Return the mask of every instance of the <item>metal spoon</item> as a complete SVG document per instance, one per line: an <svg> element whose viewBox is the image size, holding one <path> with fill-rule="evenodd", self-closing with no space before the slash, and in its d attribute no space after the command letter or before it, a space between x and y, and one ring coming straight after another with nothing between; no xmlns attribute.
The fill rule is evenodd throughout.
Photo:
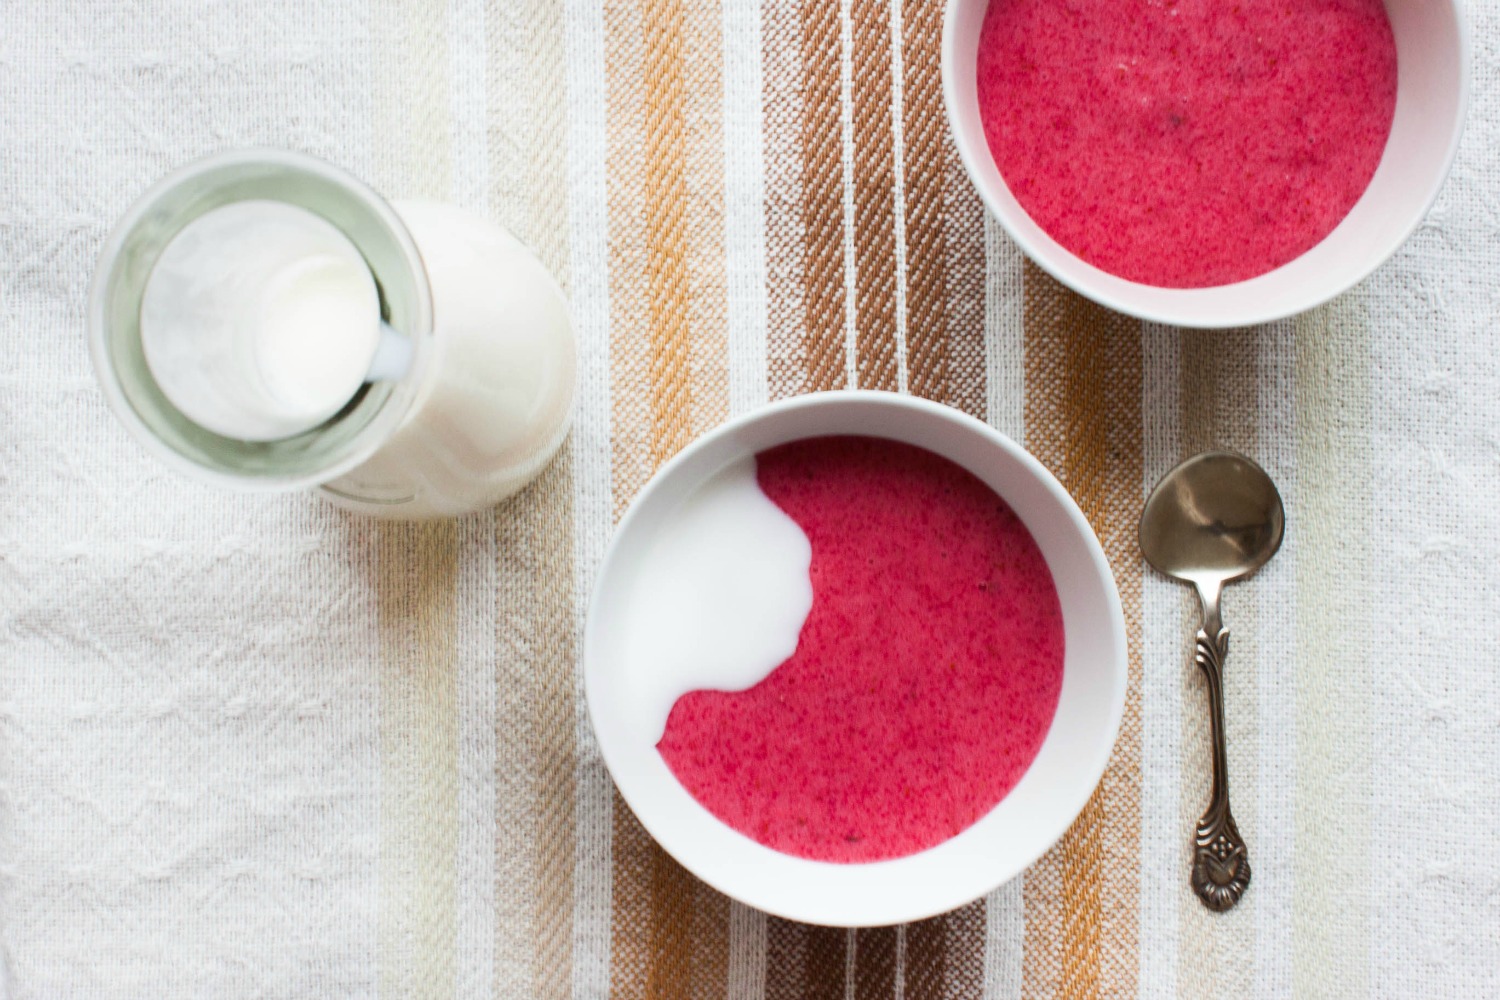
<svg viewBox="0 0 1500 1000"><path fill-rule="evenodd" d="M1138 537L1144 558L1160 572L1195 586L1202 608L1202 624L1196 635L1195 661L1206 677L1210 702L1213 757L1211 801L1197 828L1191 886L1206 906L1216 912L1234 907L1248 886L1251 873L1245 845L1230 813L1226 754L1222 672L1230 635L1221 620L1220 601L1223 586L1249 574L1267 562L1280 547L1284 526L1283 502L1269 476L1254 462L1233 452L1215 451L1197 455L1179 464L1158 483L1145 504Z"/></svg>

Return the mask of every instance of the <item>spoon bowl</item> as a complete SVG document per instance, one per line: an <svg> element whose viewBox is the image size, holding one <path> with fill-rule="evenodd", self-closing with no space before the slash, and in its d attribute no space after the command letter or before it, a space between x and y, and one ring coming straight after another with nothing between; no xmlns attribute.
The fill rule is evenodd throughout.
<svg viewBox="0 0 1500 1000"><path fill-rule="evenodd" d="M1280 547L1284 528L1284 512L1281 499L1269 476L1255 463L1233 452L1217 451L1194 456L1173 469L1153 491L1147 501L1140 525L1140 547L1147 561L1161 573L1196 584L1202 581L1227 583L1251 573L1267 562Z"/></svg>

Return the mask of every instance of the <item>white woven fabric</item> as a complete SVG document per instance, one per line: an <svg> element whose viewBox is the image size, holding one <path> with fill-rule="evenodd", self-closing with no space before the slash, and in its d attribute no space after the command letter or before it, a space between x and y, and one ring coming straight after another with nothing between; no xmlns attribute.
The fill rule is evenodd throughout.
<svg viewBox="0 0 1500 1000"><path fill-rule="evenodd" d="M0 33L0 998L376 997L431 984L390 978L384 933L420 954L428 940L391 915L391 874L421 883L423 872L383 866L381 817L393 794L383 758L376 529L304 497L242 496L194 485L148 459L106 410L87 361L82 312L93 259L111 223L147 184L195 154L258 143L307 150L374 179L397 177L373 128L379 102L398 92L443 106L452 152L445 197L478 207L528 169L478 88L525 106L527 95L492 80L526 80L525 46L495 42L522 28L512 3L430 2L448 17L444 68L423 81L376 79L374 34L393 9L356 0L2 0ZM1236 739L1236 810L1256 848L1256 887L1237 923L1211 924L1183 893L1182 837L1198 808L1193 691L1170 673L1147 672L1142 744L1140 995L1208 995L1216 962L1260 995L1435 997L1491 995L1500 951L1500 659L1492 633L1500 599L1500 4L1473 2L1475 95L1461 159L1431 218L1389 265L1329 309L1243 338L1223 375L1254 379L1255 425L1220 429L1254 442L1288 496L1288 548L1248 595L1227 598L1237 655L1269 666L1230 681L1230 697L1259 720ZM535 705L496 705L496 548L487 523L463 523L455 588L457 822L447 995L521 996L546 977L533 955L533 904L494 846L496 824L529 822L497 789L536 794L507 764L519 739L495 720L527 720ZM566 221L515 208L514 227L563 226L584 367L571 490L573 605L581 608L618 499L610 493L611 334L604 52L607 18L583 0L564 6L567 114ZM723 0L725 141L732 152L724 178L730 408L739 413L766 398L766 276L759 5ZM575 996L605 996L611 982L611 791L579 713L569 950ZM1024 439L1020 256L991 226L986 305L989 420ZM1192 437L1176 396L1192 335L1144 330L1144 491ZM987 924L985 996L1019 995L1025 927L1019 883L992 897ZM1147 664L1182 656L1187 606L1179 589L1147 577L1141 624ZM730 919L730 994L763 995L766 920L735 909ZM1324 370L1320 335L1366 330L1366 353ZM1328 481L1347 487L1342 503L1326 503ZM1338 791L1322 811L1306 789ZM1253 963L1226 942L1254 940Z"/></svg>

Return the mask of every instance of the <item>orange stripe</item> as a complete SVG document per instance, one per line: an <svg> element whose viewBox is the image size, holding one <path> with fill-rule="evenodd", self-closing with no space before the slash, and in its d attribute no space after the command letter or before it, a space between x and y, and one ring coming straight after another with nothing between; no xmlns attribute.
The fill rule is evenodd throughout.
<svg viewBox="0 0 1500 1000"><path fill-rule="evenodd" d="M607 7L611 172L612 394L615 404L614 464L617 513L631 500L650 473L727 410L727 354L723 324L722 181L701 182L717 145L696 132L690 142L689 117L700 124L708 112L691 104L706 75L696 60L690 91L684 39L692 36L704 48L704 25L717 19L712 10L695 9L691 23L682 0L642 0L640 7L622 4ZM722 993L727 972L729 905L660 850L617 795L614 810L611 975L611 996L679 1000ZM702 103L717 110L719 95L705 92ZM694 59L717 60L714 47ZM710 335L696 338L695 326Z"/></svg>
<svg viewBox="0 0 1500 1000"><path fill-rule="evenodd" d="M895 187L890 10L887 0L852 0L852 111L854 142L854 224L856 345L860 387L893 391L899 387L896 353L896 298Z"/></svg>
<svg viewBox="0 0 1500 1000"><path fill-rule="evenodd" d="M647 985L652 976L651 957L654 944L652 866L653 857L649 838L616 790L613 796L613 848L610 953L610 996L616 1000L652 1000Z"/></svg>
<svg viewBox="0 0 1500 1000"><path fill-rule="evenodd" d="M651 413L649 443L652 466L659 465L691 441L691 348L687 318L689 295L686 258L688 253L685 213L689 210L686 185L685 95L683 82L682 43L686 20L681 0L644 0L645 166L646 295L650 328L650 369Z"/></svg>
<svg viewBox="0 0 1500 1000"><path fill-rule="evenodd" d="M1126 713L1117 749L1101 785L1059 845L1028 874L1025 991L1071 998L1134 994L1136 982L1140 728L1138 636L1140 612L1140 560L1133 540L1142 484L1140 324L1098 307L1067 290L1030 265L1025 276L1027 435L1031 449L1069 489L1098 534L1115 573L1125 611L1131 654Z"/></svg>

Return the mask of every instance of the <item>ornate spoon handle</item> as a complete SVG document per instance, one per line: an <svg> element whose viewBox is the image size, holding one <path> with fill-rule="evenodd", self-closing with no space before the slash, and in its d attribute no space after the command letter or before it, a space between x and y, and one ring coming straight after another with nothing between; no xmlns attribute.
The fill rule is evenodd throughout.
<svg viewBox="0 0 1500 1000"><path fill-rule="evenodd" d="M1234 822L1229 805L1223 690L1223 668L1228 646L1229 631L1221 626L1213 638L1203 628L1197 632L1195 659L1207 682L1210 703L1213 764L1210 805L1197 826L1191 887L1209 909L1222 913L1237 904L1249 884L1251 873L1245 844Z"/></svg>

